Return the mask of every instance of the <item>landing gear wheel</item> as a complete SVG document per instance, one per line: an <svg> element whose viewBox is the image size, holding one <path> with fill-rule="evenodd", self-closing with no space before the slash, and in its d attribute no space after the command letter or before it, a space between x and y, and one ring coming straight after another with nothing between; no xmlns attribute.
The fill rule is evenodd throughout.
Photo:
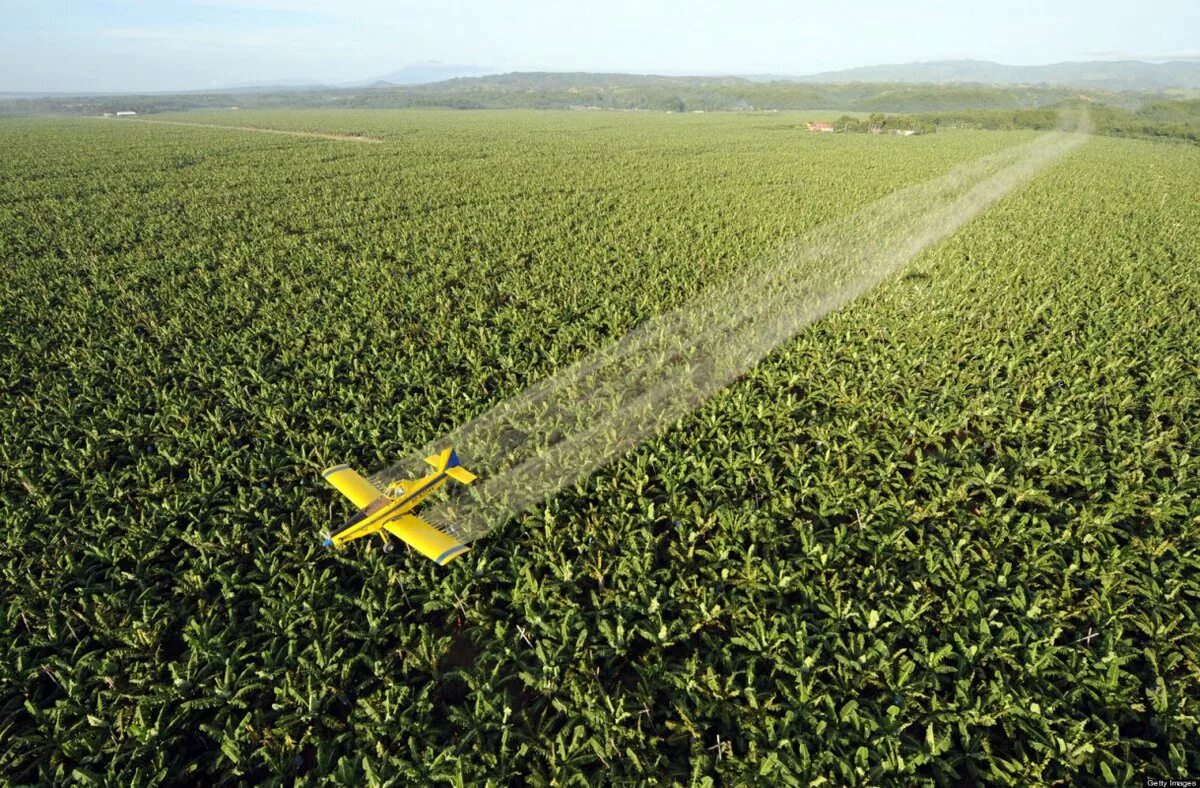
<svg viewBox="0 0 1200 788"><path fill-rule="evenodd" d="M391 542L386 542L383 547L383 553L389 554L393 552L396 546Z"/></svg>

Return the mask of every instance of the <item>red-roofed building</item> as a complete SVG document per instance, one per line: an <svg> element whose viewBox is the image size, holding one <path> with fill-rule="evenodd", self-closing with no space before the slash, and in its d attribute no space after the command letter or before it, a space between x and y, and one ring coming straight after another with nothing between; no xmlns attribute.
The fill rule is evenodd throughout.
<svg viewBox="0 0 1200 788"><path fill-rule="evenodd" d="M809 122L806 124L808 131L821 132L833 132L834 128L833 124L829 122Z"/></svg>

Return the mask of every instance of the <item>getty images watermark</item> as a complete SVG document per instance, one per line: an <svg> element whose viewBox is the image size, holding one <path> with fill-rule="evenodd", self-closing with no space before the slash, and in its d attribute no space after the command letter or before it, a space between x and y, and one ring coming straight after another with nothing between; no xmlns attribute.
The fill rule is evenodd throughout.
<svg viewBox="0 0 1200 788"><path fill-rule="evenodd" d="M1148 788L1200 788L1200 779L1194 778L1146 778L1144 785Z"/></svg>

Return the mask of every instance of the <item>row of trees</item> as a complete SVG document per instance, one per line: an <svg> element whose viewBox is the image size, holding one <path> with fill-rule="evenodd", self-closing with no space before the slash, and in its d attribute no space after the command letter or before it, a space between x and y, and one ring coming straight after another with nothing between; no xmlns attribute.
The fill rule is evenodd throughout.
<svg viewBox="0 0 1200 788"><path fill-rule="evenodd" d="M833 124L836 131L866 133L884 133L904 131L911 131L915 133L931 133L937 130L936 125L930 123L919 116L909 115L889 115L879 112L869 114L868 118L858 118L844 114Z"/></svg>
<svg viewBox="0 0 1200 788"><path fill-rule="evenodd" d="M974 128L1000 130L1025 129L1050 130L1061 125L1061 110L1086 108L1094 133L1113 136L1179 139L1192 142L1200 142L1200 100L1150 103L1134 110L1111 106L1072 102L1046 108L1014 110L967 110L921 114L920 119L927 126L946 128Z"/></svg>

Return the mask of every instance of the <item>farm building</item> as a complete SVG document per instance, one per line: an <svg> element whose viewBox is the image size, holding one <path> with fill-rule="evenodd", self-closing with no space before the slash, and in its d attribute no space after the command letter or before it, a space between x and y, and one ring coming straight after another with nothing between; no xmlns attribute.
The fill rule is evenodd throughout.
<svg viewBox="0 0 1200 788"><path fill-rule="evenodd" d="M834 132L834 127L831 122L809 122L805 125L809 131L816 132Z"/></svg>
<svg viewBox="0 0 1200 788"><path fill-rule="evenodd" d="M133 116L138 113L135 111L119 111L114 114L119 117L124 116Z"/></svg>

